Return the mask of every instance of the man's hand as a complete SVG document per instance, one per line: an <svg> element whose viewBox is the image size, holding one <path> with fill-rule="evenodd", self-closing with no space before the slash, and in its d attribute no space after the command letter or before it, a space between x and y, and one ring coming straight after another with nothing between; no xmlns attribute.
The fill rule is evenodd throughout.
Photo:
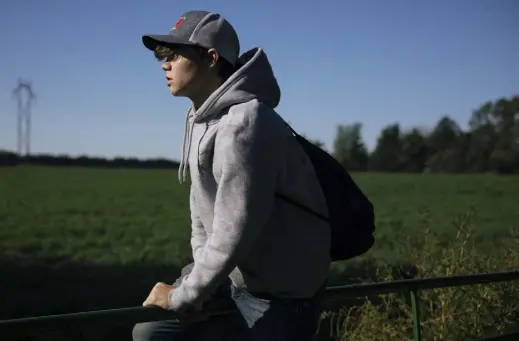
<svg viewBox="0 0 519 341"><path fill-rule="evenodd" d="M143 306L157 306L170 311L169 302L169 293L174 287L166 284L162 282L158 282L152 289L147 298L143 303Z"/></svg>
<svg viewBox="0 0 519 341"><path fill-rule="evenodd" d="M170 310L169 303L169 292L175 289L175 286L168 285L162 282L158 282L152 289L146 300L144 301L143 306L156 306L160 307L164 309ZM204 320L208 318L208 314L202 311L202 304L199 304L186 311L179 314L178 318L182 323L189 324L197 322Z"/></svg>

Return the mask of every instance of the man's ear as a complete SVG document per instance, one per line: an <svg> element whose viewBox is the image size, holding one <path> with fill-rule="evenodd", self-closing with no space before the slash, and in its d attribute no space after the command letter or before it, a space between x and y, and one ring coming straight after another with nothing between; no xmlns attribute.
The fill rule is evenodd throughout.
<svg viewBox="0 0 519 341"><path fill-rule="evenodd" d="M217 64L219 59L219 55L217 51L213 48L212 48L207 51L208 63L209 67L213 68L216 67Z"/></svg>

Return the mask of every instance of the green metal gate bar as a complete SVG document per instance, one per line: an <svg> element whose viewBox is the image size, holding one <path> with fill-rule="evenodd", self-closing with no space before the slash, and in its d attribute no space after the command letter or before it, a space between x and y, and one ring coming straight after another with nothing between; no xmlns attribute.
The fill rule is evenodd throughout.
<svg viewBox="0 0 519 341"><path fill-rule="evenodd" d="M73 328L77 330L92 326L129 324L162 320L175 319L175 314L159 308L138 306L127 308L86 312L6 320L0 320L0 339L36 335L44 331L59 329ZM511 271L509 272L491 273L444 277L402 280L387 282L382 282L329 287L326 291L331 294L341 294L341 296L361 296L384 293L408 292L410 294L413 317L413 333L415 341L422 341L418 297L419 291L432 289L470 285L486 284L509 281L519 280L519 271ZM217 306L209 313L213 315L227 314L230 312L219 310Z"/></svg>

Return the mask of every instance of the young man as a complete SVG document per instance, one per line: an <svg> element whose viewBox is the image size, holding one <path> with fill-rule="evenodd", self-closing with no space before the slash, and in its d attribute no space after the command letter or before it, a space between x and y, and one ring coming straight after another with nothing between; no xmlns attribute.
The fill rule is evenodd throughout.
<svg viewBox="0 0 519 341"><path fill-rule="evenodd" d="M187 114L179 177L181 182L185 181L188 169L191 177L190 205L192 224L191 242L194 261L190 270L173 286L157 283L144 303L172 310L187 316L201 310L203 302L227 295L239 312L226 320L239 326L239 340L311 340L316 330L323 290L330 266L330 227L319 218L277 197L277 193L287 196L324 216L328 213L325 199L311 162L281 117L274 111L280 100L280 89L263 49L255 48L239 56L240 44L234 28L220 14L203 11L191 11L183 14L167 35L144 35L143 42L163 64L168 87L173 96L190 98L192 104ZM223 319L211 325L215 318L211 317L205 321L178 323L174 321L138 324L134 329L134 340L179 340L194 330L221 328Z"/></svg>

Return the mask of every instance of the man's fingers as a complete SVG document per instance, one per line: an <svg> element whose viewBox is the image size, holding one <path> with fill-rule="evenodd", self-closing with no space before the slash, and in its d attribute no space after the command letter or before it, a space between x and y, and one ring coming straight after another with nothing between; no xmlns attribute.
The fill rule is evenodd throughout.
<svg viewBox="0 0 519 341"><path fill-rule="evenodd" d="M144 306L152 305L154 303L155 299L155 295L153 290L152 290L146 299L143 303L143 307Z"/></svg>
<svg viewBox="0 0 519 341"><path fill-rule="evenodd" d="M160 296L160 293L164 291L164 290L169 286L162 282L157 282L151 290L148 296L144 302L143 302L142 306L158 305L158 300Z"/></svg>
<svg viewBox="0 0 519 341"><path fill-rule="evenodd" d="M152 289L149 294L147 298L142 305L145 306L155 306L160 307L167 310L170 310L169 303L169 293L174 287L166 284L162 282L157 282Z"/></svg>

